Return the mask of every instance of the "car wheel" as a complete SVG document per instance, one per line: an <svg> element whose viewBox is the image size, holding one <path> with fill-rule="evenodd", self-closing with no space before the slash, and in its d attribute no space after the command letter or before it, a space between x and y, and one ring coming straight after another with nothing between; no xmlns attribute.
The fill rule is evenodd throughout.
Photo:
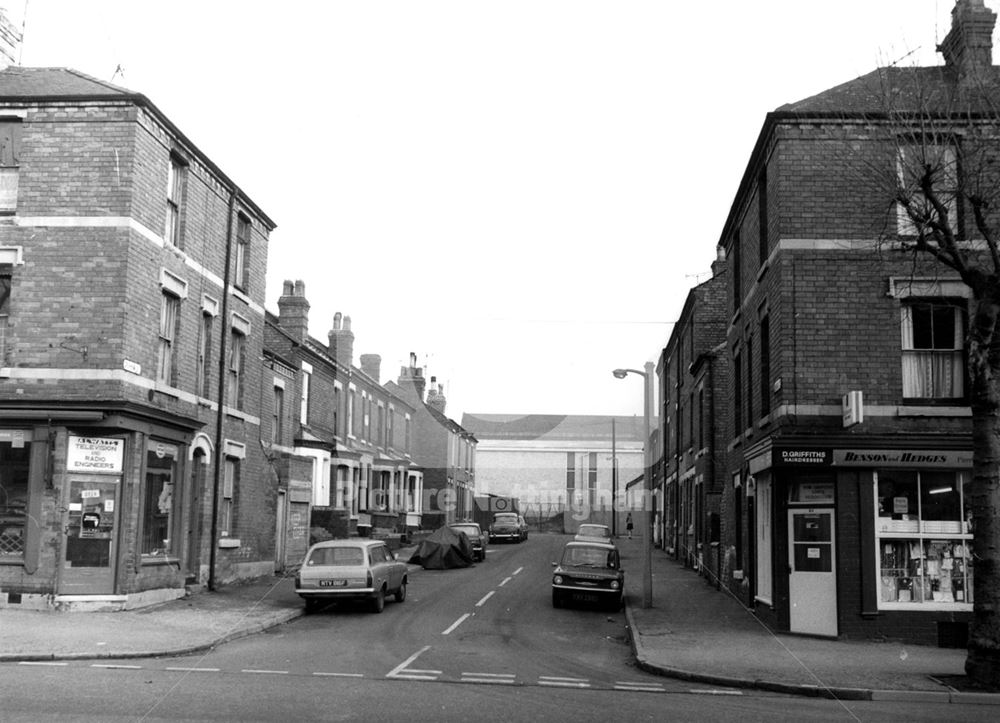
<svg viewBox="0 0 1000 723"><path fill-rule="evenodd" d="M404 602L406 598L407 583L405 578L401 583L398 589L395 594L395 600L400 603Z"/></svg>
<svg viewBox="0 0 1000 723"><path fill-rule="evenodd" d="M384 587L377 590L373 597L371 606L374 613L380 613L383 611L385 603L385 590Z"/></svg>
<svg viewBox="0 0 1000 723"><path fill-rule="evenodd" d="M563 607L563 601L561 593L553 590L552 597L552 604L554 608L559 608Z"/></svg>
<svg viewBox="0 0 1000 723"><path fill-rule="evenodd" d="M319 601L311 598L306 598L304 602L305 602L304 609L305 614L312 614L318 609L319 605Z"/></svg>

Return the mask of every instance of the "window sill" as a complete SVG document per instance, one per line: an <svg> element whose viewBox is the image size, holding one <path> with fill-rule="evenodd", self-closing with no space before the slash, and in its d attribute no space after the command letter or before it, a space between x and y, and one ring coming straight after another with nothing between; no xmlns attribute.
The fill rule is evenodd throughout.
<svg viewBox="0 0 1000 723"><path fill-rule="evenodd" d="M5 555L7 556L0 556L0 566L24 566L24 561L23 556Z"/></svg>
<svg viewBox="0 0 1000 723"><path fill-rule="evenodd" d="M241 547L241 540L238 538L223 537L218 540L218 548L223 549L233 549Z"/></svg>
<svg viewBox="0 0 1000 723"><path fill-rule="evenodd" d="M174 565L179 567L180 562L179 558L173 556L159 555L152 555L144 554L141 559L141 566L144 567L163 566Z"/></svg>

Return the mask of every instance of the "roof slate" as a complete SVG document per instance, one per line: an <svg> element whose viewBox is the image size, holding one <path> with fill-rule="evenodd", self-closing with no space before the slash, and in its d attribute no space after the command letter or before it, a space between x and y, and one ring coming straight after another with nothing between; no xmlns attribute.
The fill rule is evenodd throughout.
<svg viewBox="0 0 1000 723"><path fill-rule="evenodd" d="M0 71L0 97L6 98L65 97L73 97L121 95L127 97L139 95L127 89L97 79L75 70L67 68L34 68L11 66Z"/></svg>

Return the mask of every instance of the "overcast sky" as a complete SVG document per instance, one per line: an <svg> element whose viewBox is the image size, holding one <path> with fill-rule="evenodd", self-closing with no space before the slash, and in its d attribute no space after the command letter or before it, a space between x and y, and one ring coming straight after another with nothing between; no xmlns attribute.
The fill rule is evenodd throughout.
<svg viewBox="0 0 1000 723"><path fill-rule="evenodd" d="M690 288L707 278L724 221L766 113L892 62L939 64L935 46L949 29L953 0L717 0L710 2L591 0L316 1L198 0L0 0L18 24L25 17L22 65L71 67L146 95L277 223L269 248L267 307L276 312L283 279L302 279L311 305L310 333L325 342L335 311L352 316L356 354L381 353L383 382L396 377L411 351L445 387L449 416L461 420L461 413L642 414L642 384L636 376L616 381L610 370L657 360Z"/></svg>

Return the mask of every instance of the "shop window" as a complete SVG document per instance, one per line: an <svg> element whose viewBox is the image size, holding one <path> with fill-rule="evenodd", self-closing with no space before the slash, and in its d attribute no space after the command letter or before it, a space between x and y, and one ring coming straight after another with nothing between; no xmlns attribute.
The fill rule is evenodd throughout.
<svg viewBox="0 0 1000 723"><path fill-rule="evenodd" d="M10 440L0 440L0 558L13 557L20 558L24 556L28 519L30 448L30 442L25 440L25 433L18 431L2 433L4 437L10 437Z"/></svg>
<svg viewBox="0 0 1000 723"><path fill-rule="evenodd" d="M880 565L880 607L889 608L936 605L945 607L972 602L972 535L970 500L970 475L964 472L944 471L893 471L878 474L876 532Z"/></svg>
<svg viewBox="0 0 1000 723"><path fill-rule="evenodd" d="M962 399L965 395L965 368L964 357L965 309L960 305L943 301L930 302L908 302L901 307L902 368L903 396L908 399Z"/></svg>
<svg viewBox="0 0 1000 723"><path fill-rule="evenodd" d="M176 447L152 440L147 448L146 459L146 468L142 526L142 555L152 557L176 557L177 549L174 530L176 520L175 503L179 497L176 488L178 476L178 453Z"/></svg>

